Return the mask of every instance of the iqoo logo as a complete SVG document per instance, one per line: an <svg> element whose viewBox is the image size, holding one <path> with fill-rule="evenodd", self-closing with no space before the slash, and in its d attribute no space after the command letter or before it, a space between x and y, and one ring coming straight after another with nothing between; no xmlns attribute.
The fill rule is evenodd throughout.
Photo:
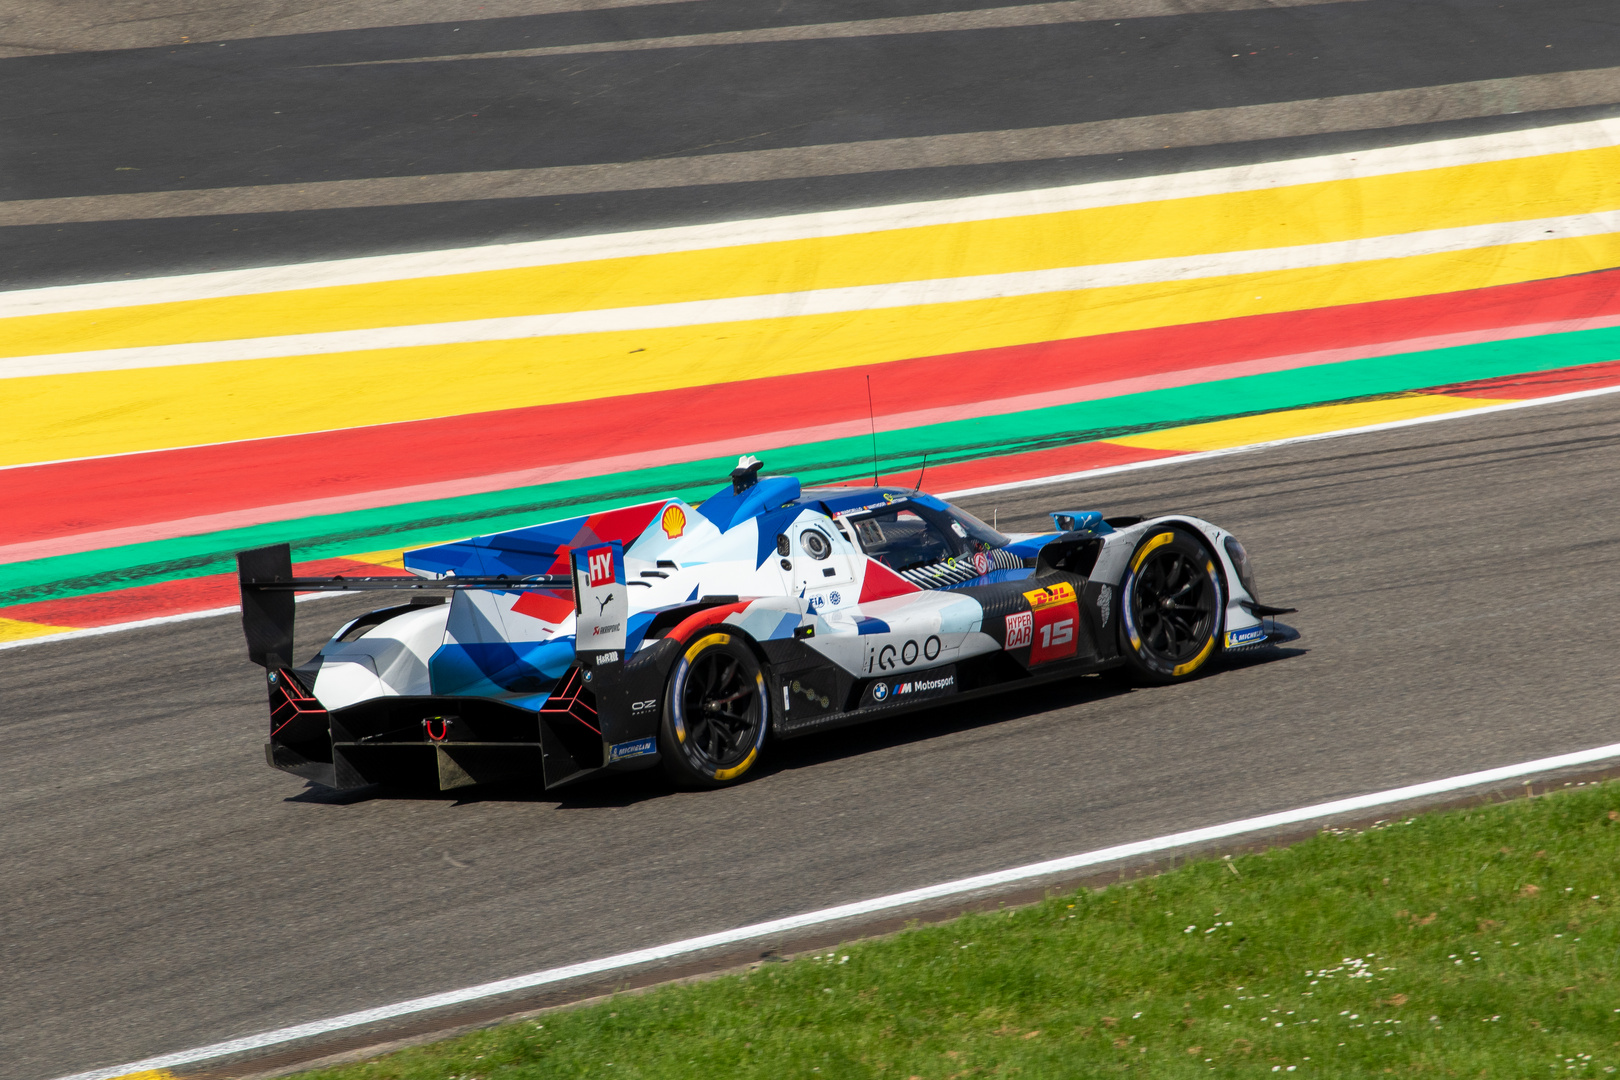
<svg viewBox="0 0 1620 1080"><path fill-rule="evenodd" d="M885 644L880 647L868 647L866 672L893 670L917 663L919 659L930 662L938 658L942 650L942 643L939 637L931 635L920 644L913 639L908 639L901 645Z"/></svg>

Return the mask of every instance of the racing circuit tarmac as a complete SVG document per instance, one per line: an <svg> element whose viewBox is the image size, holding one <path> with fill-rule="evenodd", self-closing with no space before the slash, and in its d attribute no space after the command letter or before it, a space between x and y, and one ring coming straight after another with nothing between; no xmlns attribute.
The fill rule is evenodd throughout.
<svg viewBox="0 0 1620 1080"><path fill-rule="evenodd" d="M1087 679L779 745L752 782L718 793L673 793L651 778L582 785L559 799L518 791L411 798L325 796L263 766L261 676L245 659L236 617L228 616L7 651L0 703L8 736L0 768L0 903L15 915L0 925L0 997L8 1009L0 1046L8 1077L34 1080L833 904L1183 829L1620 740L1609 625L1620 591L1620 522L1612 480L1620 466L1620 394L965 499L963 505L1010 528L1038 528L1044 508L1185 509L1233 528L1255 554L1264 599L1298 607L1302 641L1173 688L1125 691L1103 679ZM302 653L367 598L300 605Z"/></svg>

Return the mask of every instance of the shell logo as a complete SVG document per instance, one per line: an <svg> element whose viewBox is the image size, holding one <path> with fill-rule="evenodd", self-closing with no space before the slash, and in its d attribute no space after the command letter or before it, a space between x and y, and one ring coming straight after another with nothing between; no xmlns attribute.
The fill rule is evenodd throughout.
<svg viewBox="0 0 1620 1080"><path fill-rule="evenodd" d="M661 520L661 527L669 539L674 539L683 535L686 522L686 516L681 508L675 505L670 505L664 511Z"/></svg>

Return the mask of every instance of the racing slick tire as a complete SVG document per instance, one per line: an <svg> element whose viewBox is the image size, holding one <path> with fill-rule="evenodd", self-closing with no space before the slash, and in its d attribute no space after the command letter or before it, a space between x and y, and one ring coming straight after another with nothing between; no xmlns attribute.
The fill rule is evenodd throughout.
<svg viewBox="0 0 1620 1080"><path fill-rule="evenodd" d="M710 632L688 644L670 677L659 737L660 759L665 772L678 786L716 788L739 782L755 764L769 727L769 697L761 664L747 643L733 634Z"/></svg>
<svg viewBox="0 0 1620 1080"><path fill-rule="evenodd" d="M1153 530L1142 539L1132 556L1120 596L1120 650L1130 674L1139 682L1166 684L1191 678L1218 652L1224 604L1220 575L1208 550L1185 530L1169 527Z"/></svg>

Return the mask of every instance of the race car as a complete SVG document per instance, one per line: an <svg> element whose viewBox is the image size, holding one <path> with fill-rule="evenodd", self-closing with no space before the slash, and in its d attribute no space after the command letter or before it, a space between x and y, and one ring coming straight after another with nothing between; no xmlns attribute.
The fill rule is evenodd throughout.
<svg viewBox="0 0 1620 1080"><path fill-rule="evenodd" d="M1293 610L1260 604L1246 551L1236 538L1211 523L1186 515L1105 518L1099 511L1056 510L1051 532L1007 535L941 498L894 486L803 488L794 476L759 477L760 463L749 456L731 473L731 483L697 505L670 498L409 551L403 562L411 577L296 578L287 544L238 554L243 620L251 659L266 668L270 701L268 764L330 788L435 782L440 788L535 779L550 790L598 773L659 767L684 787L720 787L747 777L771 738L787 738L895 715L899 712L1122 666L1139 680L1162 684L1191 678L1218 654L1298 637L1274 618ZM292 664L295 591L357 589L405 591L409 602L375 610L344 625L306 664Z"/></svg>

